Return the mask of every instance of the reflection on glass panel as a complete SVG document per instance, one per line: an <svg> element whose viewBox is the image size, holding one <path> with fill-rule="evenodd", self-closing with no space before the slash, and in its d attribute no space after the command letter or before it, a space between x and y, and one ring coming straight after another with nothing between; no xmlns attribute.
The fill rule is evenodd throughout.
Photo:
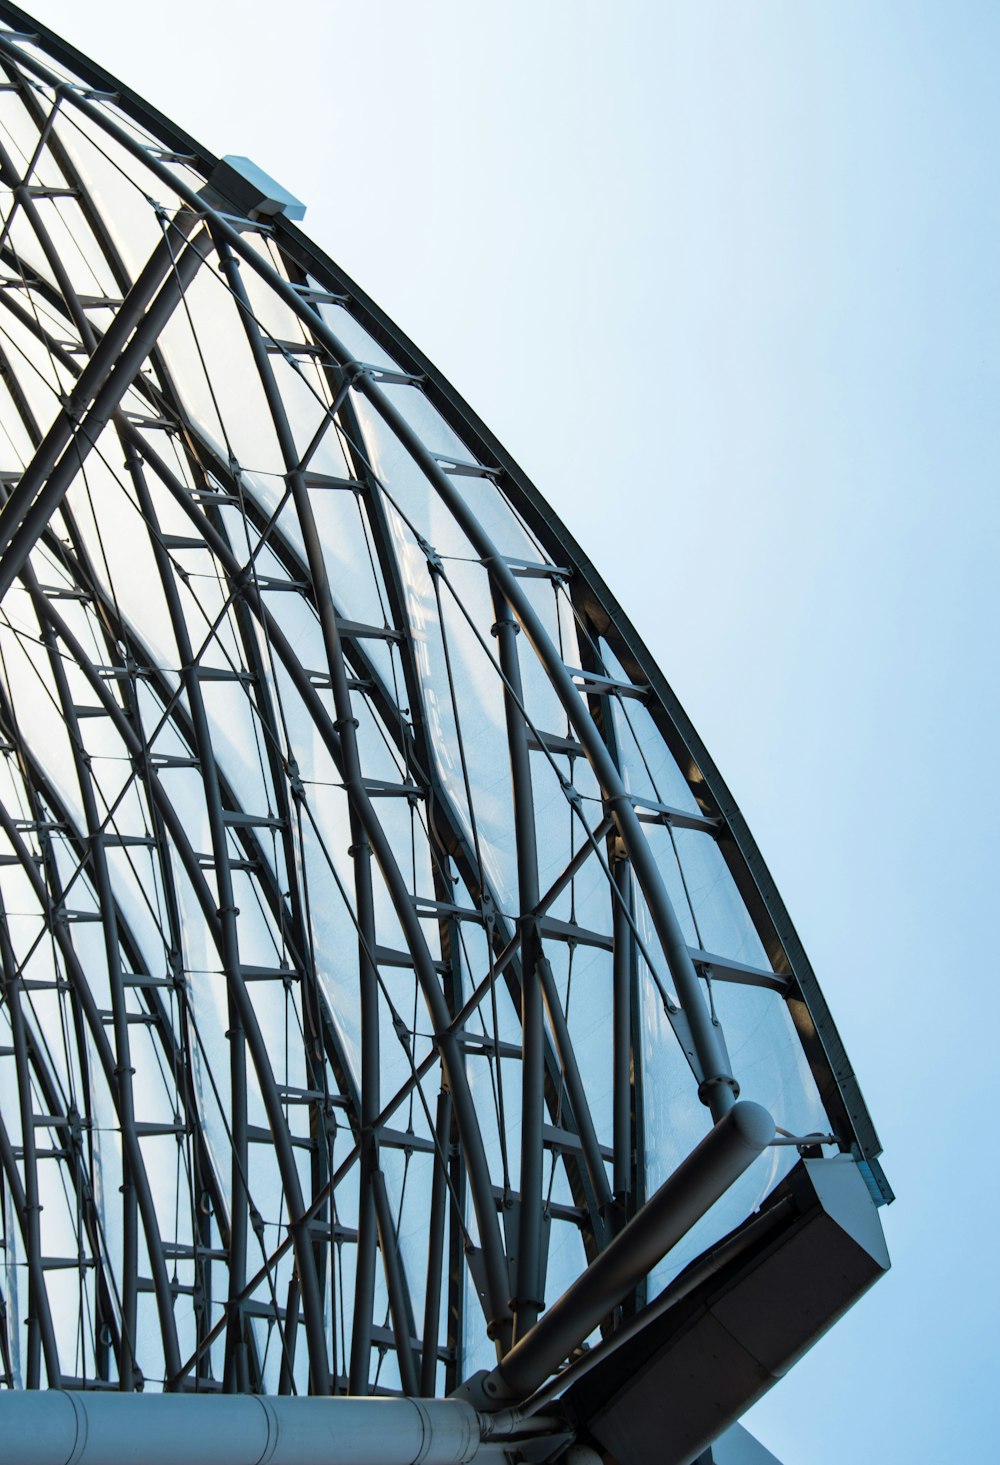
<svg viewBox="0 0 1000 1465"><path fill-rule="evenodd" d="M338 305L324 301L320 306L321 315L338 339L343 343L354 359L367 364L394 369L398 365L390 356L349 312ZM324 287L312 279L309 284L321 294Z"/></svg>
<svg viewBox="0 0 1000 1465"><path fill-rule="evenodd" d="M699 808L690 787L653 722L648 710L639 699L632 697L615 698L613 703L616 731L619 741L619 754L630 790L676 808L698 814ZM608 676L625 683L630 680L604 640L599 643L600 664Z"/></svg>
<svg viewBox="0 0 1000 1465"><path fill-rule="evenodd" d="M680 828L671 830L697 936L697 944L704 950L733 958L766 971L770 968L764 949L716 841L710 834L695 830Z"/></svg>

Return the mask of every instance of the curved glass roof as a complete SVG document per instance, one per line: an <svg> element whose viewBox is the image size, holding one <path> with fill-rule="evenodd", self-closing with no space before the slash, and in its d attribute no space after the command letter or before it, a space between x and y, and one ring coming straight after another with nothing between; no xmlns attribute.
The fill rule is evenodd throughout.
<svg viewBox="0 0 1000 1465"><path fill-rule="evenodd" d="M591 565L505 452L416 349L291 223L265 181L246 182L68 47L0 3L0 242L0 1152L3 1242L2 1374L8 1385L445 1393L524 1333L740 1094L767 1106L784 1135L653 1273L653 1289L758 1207L807 1146L876 1160L878 1143L808 963L739 812L655 665Z"/></svg>

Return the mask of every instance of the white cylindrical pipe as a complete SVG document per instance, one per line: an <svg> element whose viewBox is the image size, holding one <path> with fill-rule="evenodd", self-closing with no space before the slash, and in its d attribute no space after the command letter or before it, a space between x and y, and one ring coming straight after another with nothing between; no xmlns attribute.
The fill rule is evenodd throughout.
<svg viewBox="0 0 1000 1465"><path fill-rule="evenodd" d="M0 1465L138 1465L286 1465L468 1465L481 1448L480 1424L475 1409L464 1401L367 1398L320 1398L182 1394L164 1395L51 1390L19 1391L0 1392Z"/></svg>

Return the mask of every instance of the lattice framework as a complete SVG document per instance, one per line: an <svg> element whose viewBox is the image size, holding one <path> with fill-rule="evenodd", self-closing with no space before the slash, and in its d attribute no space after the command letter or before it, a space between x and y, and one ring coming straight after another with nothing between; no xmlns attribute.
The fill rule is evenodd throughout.
<svg viewBox="0 0 1000 1465"><path fill-rule="evenodd" d="M863 1158L876 1184L878 1143L809 965L736 806L648 654L592 567L504 451L401 333L284 218L239 216L218 189L217 161L55 39L0 33L0 462L0 737L0 1152L6 1268L3 1363L7 1384L440 1394L509 1347L610 1239L741 1089L768 1106L786 1136L665 1263L664 1278L750 1212L806 1147L836 1146Z"/></svg>

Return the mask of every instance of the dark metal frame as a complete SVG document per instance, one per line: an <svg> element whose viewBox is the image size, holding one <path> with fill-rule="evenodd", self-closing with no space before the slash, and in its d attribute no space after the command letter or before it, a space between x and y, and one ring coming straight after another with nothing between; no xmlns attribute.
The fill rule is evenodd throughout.
<svg viewBox="0 0 1000 1465"><path fill-rule="evenodd" d="M0 35L0 64L39 127L39 147L24 176L0 146L0 177L35 232L55 285L0 242L0 262L79 339L85 365L12 290L0 290L0 305L75 381L47 433L40 430L10 360L0 364L35 454L0 511L0 597L20 585L33 606L83 802L82 827L17 726L16 709L0 697L0 725L33 813L29 835L0 807L0 826L36 897L66 975L60 989L85 1051L92 1042L114 1101L123 1145L123 1258L112 1260L101 1232L88 1114L70 1115L24 998L29 988L0 897L0 953L21 1105L19 1148L0 1123L0 1162L28 1260L27 1382L103 1387L139 1387L140 1235L152 1272L167 1389L262 1390L265 1370L251 1320L261 1317L281 1340L280 1390L369 1392L373 1350L394 1355L401 1392L428 1395L462 1381L467 1267L500 1358L534 1330L545 1303L546 1228L561 1208L546 1197L545 1155L559 1155L588 1260L602 1256L646 1201L636 982L643 953L632 893L641 890L678 993L666 1011L714 1121L723 1122L739 1093L704 979L747 981L782 993L801 1038L839 1146L859 1159L886 1200L878 1140L814 974L739 810L655 663L596 571L526 477L452 388L370 300L287 219L237 218L212 191L219 161L77 51L1 0L0 17L22 36ZM438 768L402 578L382 489L367 457L357 406L363 401L408 453L490 575L494 667L503 687L517 856L519 914L507 916ZM186 412L156 342L211 255L237 307L277 444L302 547L242 489L240 474ZM684 775L701 813L655 808L649 818L712 832L774 968L766 973L688 946L621 772L611 701L638 694ZM243 277L249 269L296 316L329 384L328 432L338 425L353 477L330 489L359 495L391 624L359 626L336 601L312 507L309 478L272 365L275 343L255 315ZM336 770L349 804L361 1043L358 1084L316 972L307 881L298 863L309 805L282 733L275 667L293 688ZM549 942L596 939L582 926L554 921L547 911L588 860L603 865L613 908L613 1147L603 1152L546 950ZM114 431L146 530L180 660L180 691L118 610L66 497L106 429ZM230 673L246 689L265 747L269 814L244 807L216 757L203 660L182 601L177 555L198 546L212 554L238 629L241 664ZM173 964L165 977L142 971L142 947L116 897L107 853L127 847L100 801L66 666L76 667L128 755L150 819L147 852L165 903L160 935ZM112 138L182 201L144 269L132 278L51 119L68 108ZM80 1208L78 1271L94 1271L95 1376L71 1380L56 1347L39 1232L37 1129L49 1126ZM192 890L227 983L230 1103L228 1188L203 1133L194 1078L199 1040L181 961L180 880ZM470 1082L468 1022L502 981L521 1016L519 1185L496 1192ZM102 334L62 267L29 181L43 151L63 175L123 296ZM170 1132L185 1153L192 1203L196 1347L184 1358L175 1319L178 1290L150 1188L142 1140ZM429 1154L433 1167L424 1307L413 1304L382 1154ZM321 674L305 666L271 607L269 578L234 552L224 514L235 506L316 617L325 655ZM532 762L539 755L556 768L583 842L549 892L540 891ZM100 913L111 992L110 1021L101 1016L70 934L56 843L69 848ZM434 877L438 959L376 803L394 795L422 808ZM248 983L296 988L308 1084L294 1095L278 1081ZM412 971L433 1039L418 1060L416 1026L392 1019L411 1072L396 1094L383 1093L381 1013L390 1001L381 970L402 964ZM498 552L459 485L469 472L496 485L549 557L530 571ZM176 1080L177 1118L166 1129L135 1115L129 1028L140 1015ZM393 380L413 381L470 452L468 465L432 454L382 387ZM271 970L250 969L241 957L236 882L249 874L289 960ZM582 669L568 667L523 588L527 571L564 585L578 622ZM249 1179L253 1145L272 1144L288 1214L286 1238L268 1254ZM212 841L208 856L194 850L162 772L180 764L198 773ZM377 788L364 772L354 698L365 696L401 769L399 786ZM397 362L399 374L358 362L331 330L317 301L339 302ZM539 732L525 707L522 656L542 665L568 724L565 739ZM350 1357L328 1341L328 1314L342 1309L334 1263L346 1243L355 1247ZM186 482L121 404L136 393L182 445ZM144 725L143 694L153 693L187 752L165 761ZM95 661L55 602L77 596L102 634L104 662ZM601 819L590 824L559 756L587 764L600 791ZM376 884L392 906L406 949L389 953L377 943ZM483 929L490 965L482 981L464 968L463 926ZM393 1131L390 1116L415 1096L425 1107L427 1135ZM165 492L193 525L190 540L162 530L155 505ZM337 1190L358 1167L355 1232L337 1221ZM406 695L389 686L368 643L387 640ZM56 594L38 581L36 548L66 577ZM248 1083L261 1095L270 1137L257 1134L248 1109ZM332 1163L338 1113L345 1115L353 1143L346 1159ZM432 546L422 545L438 598L449 579ZM26 35L79 82L68 85L24 45ZM226 1266L223 1317L210 1321L213 1279ZM630 680L618 685L599 659L602 638ZM282 272L247 240L262 234L280 253ZM291 1250L295 1259L282 1303L273 1280ZM497 1076L508 1058L495 1028L489 1064ZM308 1141L288 1120L292 1103L309 1114ZM114 114L149 132L162 152L150 151ZM200 192L176 175L177 159L207 184ZM627 1316L645 1300L640 1277L622 1307ZM224 1369L213 1377L212 1344L225 1335ZM300 1322L309 1362L305 1382L295 1349ZM309 1148L308 1199L295 1153ZM376 1322L376 1294L386 1296L389 1329ZM34 83L55 101L48 117ZM250 1271L254 1237L264 1264ZM456 882L473 906L455 904Z"/></svg>

